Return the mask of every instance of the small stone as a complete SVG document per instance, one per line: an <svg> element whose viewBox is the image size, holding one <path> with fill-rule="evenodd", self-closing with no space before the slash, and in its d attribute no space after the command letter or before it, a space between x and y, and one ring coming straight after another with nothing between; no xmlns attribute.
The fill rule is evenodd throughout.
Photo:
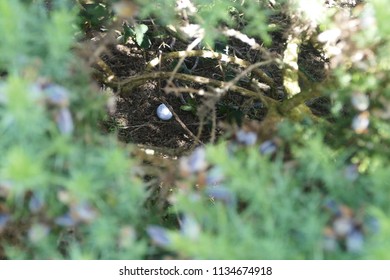
<svg viewBox="0 0 390 280"><path fill-rule="evenodd" d="M157 116L162 120L167 121L165 120L170 120L173 116L172 112L171 112L165 104L160 104L157 109Z"/></svg>

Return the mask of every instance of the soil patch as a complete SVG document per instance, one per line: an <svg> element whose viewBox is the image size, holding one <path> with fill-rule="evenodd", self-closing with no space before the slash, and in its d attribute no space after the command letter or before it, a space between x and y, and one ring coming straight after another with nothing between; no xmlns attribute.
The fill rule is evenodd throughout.
<svg viewBox="0 0 390 280"><path fill-rule="evenodd" d="M222 127L226 127L226 123L239 127L246 119L261 122L266 114L264 107L258 102L254 102L249 98L236 93L229 93L220 98L216 99L204 96L191 96L187 94L172 93L168 94L163 90L167 82L162 79L146 80L141 86L137 86L129 90L118 90L116 97L116 111L105 124L105 129L117 131L119 139L124 142L140 144L148 146L175 149L179 151L189 150L198 144L217 139L223 135ZM125 44L112 44L101 57L119 80L145 73L145 69L148 62L157 57L159 53L166 53L185 50L187 45L172 37L168 34L158 37L154 36L158 27L150 24L150 38L155 38L148 49L142 49L133 42ZM243 71L239 66L232 64L225 64L218 60L199 57L187 57L178 72L223 81L229 81ZM324 80L325 66L326 62L316 48L305 44L301 49L299 60L299 66L310 81L317 82ZM254 63L262 61L262 54L236 39L232 39L224 43L216 42L216 48L229 48L229 55ZM270 64L260 68L275 82L275 87L280 89L281 94L272 98L283 99L283 83L281 70L276 65ZM285 41L283 29L272 33L272 45L268 48L270 53L282 57L285 46ZM166 103L172 107L175 113L175 117L167 121L160 120L157 116L156 109L162 103ZM174 80L174 86L182 89L211 90L207 85L203 85L192 82ZM155 67L152 71L173 71L179 59L167 59ZM245 76L236 84L241 87L251 89L250 76ZM308 104L317 110L322 110L315 100ZM277 18L273 20L286 20L283 18ZM324 99L318 101L323 105Z"/></svg>

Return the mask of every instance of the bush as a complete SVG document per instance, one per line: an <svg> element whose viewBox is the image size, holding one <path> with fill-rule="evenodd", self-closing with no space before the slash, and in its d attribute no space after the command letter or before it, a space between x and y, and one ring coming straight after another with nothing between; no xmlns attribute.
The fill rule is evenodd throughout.
<svg viewBox="0 0 390 280"><path fill-rule="evenodd" d="M331 7L314 0L311 12L300 0L290 1L182 1L183 7L172 1L76 1L17 1L0 2L0 29L5 31L0 46L0 128L2 132L0 143L0 259L141 259L170 257L189 259L387 259L389 255L390 208L388 191L389 133L388 33L386 1L376 0L351 5L340 0ZM182 121L181 125L197 147L182 154L169 156L169 149L162 147L162 156L156 154L157 148L140 149L137 145L119 142L115 133L104 133L104 127L115 117L105 113L110 100L99 87L111 87L120 99L143 86L147 88L158 84L149 81L168 79L168 83L158 89L167 93L185 91L201 95L188 101L191 117L199 117L201 127L197 136ZM130 77L121 77L101 50L119 45L130 48L144 64ZM197 63L221 69L220 79L211 73L207 81L195 71ZM177 48L187 51L188 60L173 48L177 38ZM180 81L184 87L169 84L175 79ZM120 126L116 124L108 129L118 133ZM196 27L195 33L188 34L188 26ZM157 64L151 59L161 50ZM208 137L202 137L203 122ZM96 49L88 48L96 41ZM209 144L199 145L205 138Z"/></svg>
<svg viewBox="0 0 390 280"><path fill-rule="evenodd" d="M136 178L135 163L128 157L129 151L119 145L113 137L104 137L98 132L97 121L103 117L105 100L91 85L86 66L80 65L71 50L77 30L75 26L76 12L63 7L47 12L42 3L22 4L18 1L5 1L0 6L0 25L2 30L8 30L1 44L2 57L0 67L5 74L1 82L1 153L1 212L0 237L7 242L2 249L1 258L22 259L47 259L51 258L94 259L142 258L146 251L146 242L138 232L143 225L140 221L145 218L141 210L146 194L141 181Z"/></svg>

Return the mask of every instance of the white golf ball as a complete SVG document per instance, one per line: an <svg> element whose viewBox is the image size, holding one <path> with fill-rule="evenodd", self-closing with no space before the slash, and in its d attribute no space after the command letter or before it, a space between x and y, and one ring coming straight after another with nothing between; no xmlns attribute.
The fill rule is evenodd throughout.
<svg viewBox="0 0 390 280"><path fill-rule="evenodd" d="M172 113L165 104L160 104L157 109L157 116L162 120L167 120L171 119L173 115Z"/></svg>

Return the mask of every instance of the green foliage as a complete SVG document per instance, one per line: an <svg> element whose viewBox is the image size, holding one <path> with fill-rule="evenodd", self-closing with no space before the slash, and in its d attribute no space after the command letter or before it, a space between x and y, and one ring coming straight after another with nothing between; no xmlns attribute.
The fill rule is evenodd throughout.
<svg viewBox="0 0 390 280"><path fill-rule="evenodd" d="M187 6L183 8L177 8L184 10L193 24L198 24L204 31L204 42L206 46L213 46L215 40L223 38L220 28L228 26L233 26L239 22L245 21L245 26L244 30L248 35L260 37L266 45L271 42L266 21L269 14L263 5L265 1L244 1L240 3L234 0L224 1L226 0L215 0L213 1L201 0L192 1L192 6ZM175 25L180 23L175 8L175 1L171 0L167 1L161 0L156 1L139 1L139 5L142 7L140 15L143 18L153 15L157 15L157 19L164 25L171 24ZM164 13L160 12L162 7L164 7Z"/></svg>
<svg viewBox="0 0 390 280"><path fill-rule="evenodd" d="M12 70L27 63L29 52L33 51L28 48L27 42L33 40L33 38L28 38L32 34L26 30L27 26L27 18L20 18L20 20L14 20L21 14L27 14L24 6L18 1L2 1L0 4L0 29L8 32L4 32L0 46L0 51L2 54L0 61L0 69L5 70L7 65Z"/></svg>
<svg viewBox="0 0 390 280"><path fill-rule="evenodd" d="M81 28L89 29L93 29L97 30L106 24L109 23L113 15L108 9L107 4L102 1L96 1L96 3L85 3L79 14L80 16L78 20Z"/></svg>
<svg viewBox="0 0 390 280"><path fill-rule="evenodd" d="M267 23L267 19L271 14L270 10L265 7L267 1L245 1L243 5L240 9L242 9L246 24L245 25L243 30L245 34L252 36L259 36L263 40L265 45L271 44L271 38L268 32L269 32Z"/></svg>
<svg viewBox="0 0 390 280"><path fill-rule="evenodd" d="M122 35L117 39L119 39L124 43L128 42L130 38L134 40L138 45L139 46L143 48L149 48L151 44L150 40L146 35L147 30L148 32L148 26L144 24L135 25L132 29L128 24L124 23L123 26L123 31Z"/></svg>
<svg viewBox="0 0 390 280"><path fill-rule="evenodd" d="M118 20L112 12L110 1L91 1L79 11L67 0L55 1L51 9L46 8L43 1L0 1L0 29L4 30L0 46L0 132L0 259L143 259L171 254L178 258L211 259L389 259L390 210L389 179L390 130L389 123L389 45L386 0L374 0L351 12L356 24L347 24L352 19L340 10L332 9L320 27L313 28L300 14L289 15L288 0L270 9L267 1L192 1L197 10L187 7L187 21L203 27L203 42L212 46L224 28L240 27L241 34L252 36L266 45L271 42L266 18L278 9L290 16L291 23L314 38L318 29L336 31L337 36L321 40L319 46L329 61L329 77L316 90L329 98L333 114L327 120L314 117L289 120L279 117L272 127L263 127L254 133L245 127L230 133L230 139L198 148L191 154L178 160L176 177L170 180L168 204L160 209L150 200L141 174L145 174L137 159L130 156L131 148L117 140L114 135L102 135L98 123L103 119L106 100L91 83L89 70L72 50L82 31L99 30ZM151 16L160 24L181 26L184 15L177 11L173 1L139 1L141 19ZM152 46L150 26L131 18L122 33L124 43L130 38L144 49ZM239 107L218 103L218 113L231 117L233 125L245 124L246 119ZM195 112L198 105L193 99L180 109ZM270 138L264 139L259 136L268 128L277 130ZM294 72L293 83L299 83L298 72ZM294 58L286 61L299 60L297 51Z"/></svg>
<svg viewBox="0 0 390 280"><path fill-rule="evenodd" d="M1 44L2 56L1 68L9 74L0 81L0 129L2 136L0 143L1 160L0 165L1 214L9 218L6 227L0 225L0 234L15 235L16 239L8 240L2 236L2 258L21 259L49 259L54 258L95 259L142 258L146 252L146 244L138 232L144 219L141 208L146 195L141 181L137 179L133 171L135 164L128 156L129 151L119 146L116 140L101 135L97 129L97 119L102 117L105 100L91 89L83 68L75 64L76 60L71 50L75 37L75 12L66 9L52 10L49 15L42 7L22 5L18 1L2 2L0 8L1 27L14 28L14 32L5 32L5 41ZM31 34L45 34L34 39L35 44L29 44L32 39ZM30 26L27 20L37 19ZM35 63L40 67L34 68Z"/></svg>
<svg viewBox="0 0 390 280"><path fill-rule="evenodd" d="M195 229L186 229L189 225L183 220L181 233L171 233L172 244L167 247L181 253L183 257L188 257L199 259L281 259L321 258L321 232L324 219L319 212L320 198L317 191L305 196L299 182L295 179L293 170L286 170L280 161L272 162L266 157L261 155L256 148L241 150L231 154L225 145L219 145L208 149L208 155L210 160L224 177L223 183L219 186L211 186L203 191L189 193L179 193L176 198L175 210L184 213L184 217L192 217L192 223L196 223L199 230L198 234L188 234ZM214 188L223 188L226 193L224 198L216 196L212 201L207 193Z"/></svg>
<svg viewBox="0 0 390 280"><path fill-rule="evenodd" d="M377 20L378 27L380 34L381 38L385 38L388 39L389 34L390 30L390 26L387 22L387 20L390 15L388 9L386 9L387 3L386 1L382 0L374 0L369 2L373 3L372 4L372 8L371 5L367 10L364 16L369 17L375 17Z"/></svg>
<svg viewBox="0 0 390 280"><path fill-rule="evenodd" d="M135 2L142 6L142 10L141 8L140 13L141 18L146 18L150 16L157 15L158 15L158 19L163 25L170 24L171 24L176 21L176 13L174 8L175 6L176 1L174 0L154 0L140 1L140 0Z"/></svg>
<svg viewBox="0 0 390 280"><path fill-rule="evenodd" d="M383 196L387 176L380 167L369 174L352 169L345 154L337 152L324 144L321 136L310 133L305 135L309 141L304 144L297 143L293 148L293 160L283 161L282 156L284 152L282 147L274 158L261 154L257 147L247 148L222 144L207 149L209 163L213 166L207 175L208 183L204 189L181 190L171 199L175 202L173 210L182 217L180 231L166 231L170 243L164 244L164 248L177 252L184 258L207 259L308 259L386 258L380 244L385 237L387 218L377 211L361 211L369 205L378 205L379 199L386 210L389 196ZM339 217L338 203L351 207L355 212L351 222L360 225L365 233L365 243L359 243L358 249L353 248L348 237L339 237L339 241L334 240L334 248L327 248L327 240L332 239L324 233L328 228L334 226ZM381 197L372 194L376 192L382 193ZM381 234L377 234L379 225ZM375 177L375 182L370 179Z"/></svg>
<svg viewBox="0 0 390 280"><path fill-rule="evenodd" d="M374 238L370 242L366 258L369 259L375 259L388 260L390 256L389 253L390 243L388 238L388 234L390 234L390 219L389 215L384 213L384 212L377 208L370 209L373 216L377 218L380 224L380 233Z"/></svg>
<svg viewBox="0 0 390 280"><path fill-rule="evenodd" d="M195 114L196 114L198 106L198 105L195 99L194 98L190 98L185 105L180 106L180 109L184 111L191 112Z"/></svg>
<svg viewBox="0 0 390 280"><path fill-rule="evenodd" d="M44 68L44 74L48 75L50 74L56 80L61 78L63 79L66 72L64 69L67 69L70 61L71 61L71 57L69 50L74 41L74 36L75 28L74 24L75 18L75 12L64 9L52 11L50 15L50 20L42 31L43 31L46 37L45 39L47 48L43 63L48 66ZM58 67L59 64L63 67Z"/></svg>

